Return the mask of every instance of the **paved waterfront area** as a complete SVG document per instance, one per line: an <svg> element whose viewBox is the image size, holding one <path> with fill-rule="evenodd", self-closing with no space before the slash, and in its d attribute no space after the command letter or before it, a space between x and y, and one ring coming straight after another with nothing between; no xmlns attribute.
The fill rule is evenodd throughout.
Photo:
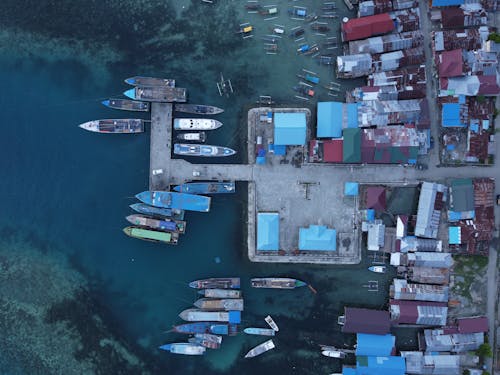
<svg viewBox="0 0 500 375"><path fill-rule="evenodd" d="M149 190L165 190L168 186L172 177L171 169L172 119L173 104L169 103L151 103L151 117L150 156Z"/></svg>

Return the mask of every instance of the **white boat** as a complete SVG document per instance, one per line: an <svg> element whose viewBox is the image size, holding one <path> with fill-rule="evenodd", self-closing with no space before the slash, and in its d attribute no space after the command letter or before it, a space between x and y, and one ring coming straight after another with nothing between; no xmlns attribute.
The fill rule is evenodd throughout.
<svg viewBox="0 0 500 375"><path fill-rule="evenodd" d="M241 298L242 294L240 290L215 289L205 289L198 292L198 293L203 295L208 298Z"/></svg>
<svg viewBox="0 0 500 375"><path fill-rule="evenodd" d="M222 124L220 121L212 119L194 118L174 118L174 130L213 130L218 128L222 126Z"/></svg>
<svg viewBox="0 0 500 375"><path fill-rule="evenodd" d="M177 139L184 141L193 142L205 142L206 138L206 133L204 132L191 132L187 133L182 133L177 135Z"/></svg>
<svg viewBox="0 0 500 375"><path fill-rule="evenodd" d="M338 350L322 350L321 354L328 357L335 358L344 359L346 356L347 355L343 352Z"/></svg>
<svg viewBox="0 0 500 375"><path fill-rule="evenodd" d="M271 340L269 340L255 347L248 352L245 356L245 358L251 358L259 355L265 352L275 348L275 343Z"/></svg>
<svg viewBox="0 0 500 375"><path fill-rule="evenodd" d="M386 266L371 266L367 269L369 270L376 273L385 273L387 269Z"/></svg>
<svg viewBox="0 0 500 375"><path fill-rule="evenodd" d="M159 349L163 350L168 351L175 354L194 355L202 355L206 352L206 348L200 345L193 343L173 343L160 346Z"/></svg>
<svg viewBox="0 0 500 375"><path fill-rule="evenodd" d="M270 315L269 315L265 317L265 320L272 329L277 332L278 330L279 332L279 328Z"/></svg>

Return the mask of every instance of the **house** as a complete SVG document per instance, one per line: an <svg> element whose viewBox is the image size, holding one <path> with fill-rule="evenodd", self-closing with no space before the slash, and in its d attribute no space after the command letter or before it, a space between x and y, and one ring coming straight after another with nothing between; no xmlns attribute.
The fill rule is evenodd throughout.
<svg viewBox="0 0 500 375"><path fill-rule="evenodd" d="M442 78L439 80L440 88L439 96L455 96L459 95L470 96L476 96L480 95L485 96L497 96L500 92L500 88L498 85L496 75L467 75L469 76L459 77Z"/></svg>
<svg viewBox="0 0 500 375"><path fill-rule="evenodd" d="M342 40L345 42L354 40L367 38L372 36L386 34L395 30L395 24L388 13L383 13L383 14L351 19L341 24L341 28Z"/></svg>
<svg viewBox="0 0 500 375"><path fill-rule="evenodd" d="M437 55L438 69L439 77L451 77L462 76L464 73L464 66L462 53L462 49L455 49L450 51L443 51Z"/></svg>
<svg viewBox="0 0 500 375"><path fill-rule="evenodd" d="M423 182L422 185L418 204L417 219L415 229L415 235L420 237L429 238L437 238L441 213L441 210L446 200L445 190L445 186L437 183Z"/></svg>
<svg viewBox="0 0 500 375"><path fill-rule="evenodd" d="M306 114L302 112L289 113L277 112L274 115L274 145L280 145L284 146L293 145L306 145Z"/></svg>
<svg viewBox="0 0 500 375"><path fill-rule="evenodd" d="M455 333L447 334L444 329L425 329L423 335L419 335L419 349L428 352L463 352L477 350L480 345L484 343L484 332L474 333Z"/></svg>
<svg viewBox="0 0 500 375"><path fill-rule="evenodd" d="M327 228L326 226L316 225L310 225L309 228L299 228L299 251L337 251L336 240L336 230Z"/></svg>
<svg viewBox="0 0 500 375"><path fill-rule="evenodd" d="M391 335L392 334L380 335L357 333L357 343L355 355L360 356L389 356L395 353L396 350L395 345L395 336Z"/></svg>
<svg viewBox="0 0 500 375"><path fill-rule="evenodd" d="M425 284L430 284L447 285L449 282L449 268L423 267L406 267L403 273L406 275L407 280L418 283Z"/></svg>
<svg viewBox="0 0 500 375"><path fill-rule="evenodd" d="M413 284L409 283L405 280L399 279L394 279L393 283L390 287L390 296L397 300L412 300L423 301L444 302L448 301L449 288L447 286L422 284Z"/></svg>
<svg viewBox="0 0 500 375"><path fill-rule="evenodd" d="M473 219L475 218L474 201L474 192L472 179L468 178L456 179L452 180L449 190L450 202L449 200L448 219L451 222L455 222L460 220Z"/></svg>
<svg viewBox="0 0 500 375"><path fill-rule="evenodd" d="M390 299L390 310L391 320L396 324L417 324L433 326L442 326L446 324L448 307L446 302L441 302L411 301Z"/></svg>
<svg viewBox="0 0 500 375"><path fill-rule="evenodd" d="M460 359L460 355L440 354L439 355L433 354L427 354L417 351L401 351L401 355L406 361L406 374L437 375L461 375Z"/></svg>
<svg viewBox="0 0 500 375"><path fill-rule="evenodd" d="M366 53L373 54L377 54L394 51L407 49L417 47L423 43L423 36L421 31L412 31L408 32L384 35L361 40L349 41L349 55Z"/></svg>
<svg viewBox="0 0 500 375"><path fill-rule="evenodd" d="M259 212L257 215L257 251L279 251L279 214L271 212Z"/></svg>
<svg viewBox="0 0 500 375"><path fill-rule="evenodd" d="M398 266L402 265L406 266L419 267L444 268L450 268L453 263L452 255L450 253L430 252L415 252L413 253L395 253L391 254L390 264L394 266Z"/></svg>
<svg viewBox="0 0 500 375"><path fill-rule="evenodd" d="M344 317L338 321L343 323L342 332L347 333L361 333L383 335L390 332L390 319L388 311L383 311L360 308L345 307L344 312Z"/></svg>
<svg viewBox="0 0 500 375"><path fill-rule="evenodd" d="M319 138L342 138L342 130L345 128L352 128L354 129L358 127L357 109L358 105L354 103L328 102L319 102L317 106L317 131L316 136Z"/></svg>

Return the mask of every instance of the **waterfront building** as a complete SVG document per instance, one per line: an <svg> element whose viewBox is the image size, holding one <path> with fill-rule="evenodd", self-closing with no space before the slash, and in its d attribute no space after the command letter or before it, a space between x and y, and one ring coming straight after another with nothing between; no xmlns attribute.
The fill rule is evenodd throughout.
<svg viewBox="0 0 500 375"><path fill-rule="evenodd" d="M412 48L421 45L423 42L423 36L421 31L410 31L410 32L382 35L384 36L373 37L361 40L350 41L348 45L349 47L349 54L351 55L365 53L376 54Z"/></svg>
<svg viewBox="0 0 500 375"><path fill-rule="evenodd" d="M304 145L306 141L307 126L306 115L304 112L292 112L288 113L282 112L276 112L274 115L274 145L288 146L291 145Z"/></svg>
<svg viewBox="0 0 500 375"><path fill-rule="evenodd" d="M391 299L389 303L390 305L390 312L391 320L396 324L415 324L433 326L442 326L446 324L448 308L446 302L411 301Z"/></svg>
<svg viewBox="0 0 500 375"><path fill-rule="evenodd" d="M394 375L404 375L406 367L404 358L397 356L369 357L365 356L357 356L356 361L356 367L347 366L343 366L342 375L369 375L373 374Z"/></svg>
<svg viewBox="0 0 500 375"><path fill-rule="evenodd" d="M317 225L310 225L309 228L299 228L299 251L337 251L336 237L336 233L335 229L330 229L325 226Z"/></svg>
<svg viewBox="0 0 500 375"><path fill-rule="evenodd" d="M447 286L423 284L413 284L401 279L394 279L393 283L390 287L390 296L397 300L414 300L423 301L444 302L448 301L449 288Z"/></svg>
<svg viewBox="0 0 500 375"><path fill-rule="evenodd" d="M390 334L382 335L369 334L357 333L357 343L355 355L360 356L389 356L395 354L396 349L395 346L395 336Z"/></svg>
<svg viewBox="0 0 500 375"><path fill-rule="evenodd" d="M343 323L342 332L347 333L361 333L381 335L389 333L391 324L388 310L384 311L360 308L345 307L343 318L339 316L339 322Z"/></svg>
<svg viewBox="0 0 500 375"><path fill-rule="evenodd" d="M440 354L427 354L417 351L402 351L401 355L406 361L406 374L431 375L460 375L460 355Z"/></svg>
<svg viewBox="0 0 500 375"><path fill-rule="evenodd" d="M271 212L259 212L257 215L257 251L279 251L279 214Z"/></svg>
<svg viewBox="0 0 500 375"><path fill-rule="evenodd" d="M367 38L372 36L386 34L395 30L395 25L389 13L385 13L361 18L351 19L341 24L341 30L342 40L345 42L354 40Z"/></svg>
<svg viewBox="0 0 500 375"><path fill-rule="evenodd" d="M442 207L446 201L446 187L441 184L427 182L423 182L422 185L419 199L416 224L415 229L415 235L420 237L429 238L437 238Z"/></svg>
<svg viewBox="0 0 500 375"><path fill-rule="evenodd" d="M430 329L424 330L424 333L419 335L419 349L426 352L463 352L477 350L480 345L484 343L484 332L468 333L447 333L447 328L441 329Z"/></svg>

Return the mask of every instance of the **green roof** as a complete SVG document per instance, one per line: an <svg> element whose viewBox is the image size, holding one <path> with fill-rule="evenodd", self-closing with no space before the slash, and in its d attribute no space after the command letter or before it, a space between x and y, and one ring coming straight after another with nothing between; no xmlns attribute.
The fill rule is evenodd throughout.
<svg viewBox="0 0 500 375"><path fill-rule="evenodd" d="M166 242L170 242L172 237L171 233L167 232L156 231L139 228L132 227L130 230L130 235L137 238L144 239L149 239L153 240Z"/></svg>
<svg viewBox="0 0 500 375"><path fill-rule="evenodd" d="M354 129L352 128L348 128L343 130L343 139L344 137L343 146L343 163L361 163L361 133L359 128Z"/></svg>

